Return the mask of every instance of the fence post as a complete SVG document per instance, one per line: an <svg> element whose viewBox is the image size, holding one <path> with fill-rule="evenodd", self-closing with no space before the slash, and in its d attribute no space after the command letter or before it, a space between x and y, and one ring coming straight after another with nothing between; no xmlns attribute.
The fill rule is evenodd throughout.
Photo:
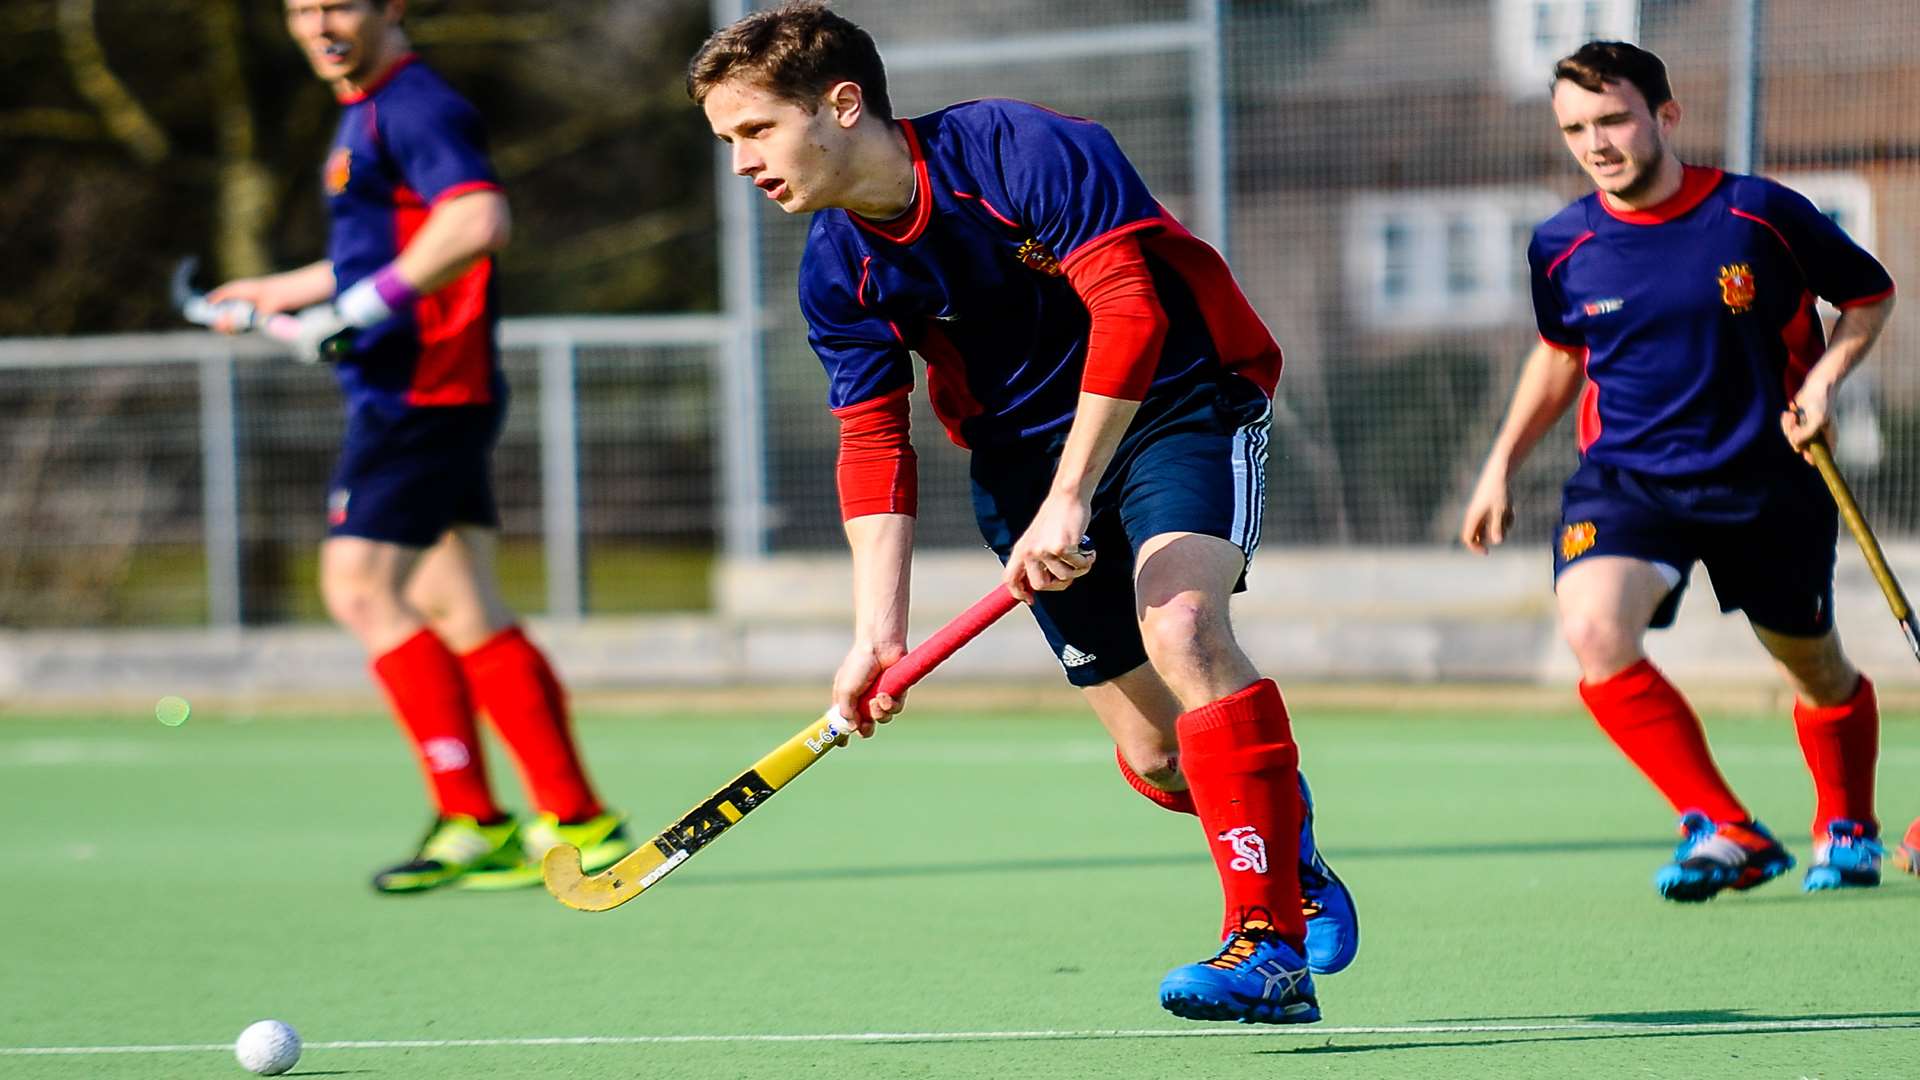
<svg viewBox="0 0 1920 1080"><path fill-rule="evenodd" d="M546 614L549 619L571 623L579 621L583 613L582 543L580 521L578 407L576 377L576 345L571 336L557 333L542 340L538 350L540 398L539 426L541 451L543 547L547 597Z"/></svg>
<svg viewBox="0 0 1920 1080"><path fill-rule="evenodd" d="M205 354L198 364L200 410L199 417L202 469L202 511L204 534L208 624L218 628L236 628L241 624L242 610L238 462L233 356L231 348Z"/></svg>
<svg viewBox="0 0 1920 1080"><path fill-rule="evenodd" d="M1199 30L1190 56L1189 83L1193 122L1191 126L1194 198L1194 231L1226 257L1230 256L1229 215L1229 182L1227 174L1227 125L1225 61L1220 0L1189 0L1189 17Z"/></svg>
<svg viewBox="0 0 1920 1080"><path fill-rule="evenodd" d="M1734 0L1730 17L1729 36L1731 51L1729 59L1724 163L1729 172L1754 173L1760 168L1762 107L1760 99L1763 61L1761 53L1765 12L1765 0Z"/></svg>
<svg viewBox="0 0 1920 1080"><path fill-rule="evenodd" d="M768 553L767 474L762 327L759 286L760 250L755 206L757 191L732 173L725 148L715 151L716 202L720 218L721 305L732 331L718 353L719 400L722 412L716 425L721 466L723 554L729 560L759 560ZM727 25L752 11L752 0L710 0L711 17L716 27Z"/></svg>

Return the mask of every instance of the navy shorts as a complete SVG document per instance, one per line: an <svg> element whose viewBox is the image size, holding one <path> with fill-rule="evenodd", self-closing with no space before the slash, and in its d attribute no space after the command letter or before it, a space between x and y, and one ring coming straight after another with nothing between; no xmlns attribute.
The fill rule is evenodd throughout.
<svg viewBox="0 0 1920 1080"><path fill-rule="evenodd" d="M1797 459L1728 476L1669 478L1649 475L1584 460L1564 487L1560 527L1552 541L1555 578L1575 560L1595 556L1622 556L1673 567L1681 578L1650 619L1651 628L1671 626L1694 562L1704 562L1722 612L1742 610L1754 625L1788 636L1818 637L1832 628L1833 577L1838 525L1837 509L1816 470Z"/></svg>
<svg viewBox="0 0 1920 1080"><path fill-rule="evenodd" d="M472 406L416 407L392 414L373 402L362 402L349 416L346 439L329 486L328 505L329 535L358 537L418 548L431 547L450 527L459 524L498 528L499 520L492 487L490 458L505 418L504 400Z"/></svg>
<svg viewBox="0 0 1920 1080"><path fill-rule="evenodd" d="M1190 532L1219 537L1238 545L1250 561L1260 538L1270 403L1258 386L1236 375L1227 374L1157 393L1142 406L1095 493L1088 533L1097 555L1093 569L1063 590L1039 593L1031 610L1072 685L1085 687L1110 681L1146 663L1133 585L1133 567L1139 549L1149 538L1169 532ZM1046 498L1066 435L1063 431L1037 445L974 451L971 463L974 509L983 539L1003 562Z"/></svg>

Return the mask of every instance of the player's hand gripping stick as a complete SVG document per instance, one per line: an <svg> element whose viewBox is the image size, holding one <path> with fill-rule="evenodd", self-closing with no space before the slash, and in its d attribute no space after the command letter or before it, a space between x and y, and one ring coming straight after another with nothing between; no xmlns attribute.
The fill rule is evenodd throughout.
<svg viewBox="0 0 1920 1080"><path fill-rule="evenodd" d="M191 284L199 263L196 257L187 256L178 261L170 282L170 296L174 306L186 321L210 328L225 326L233 332L258 331L281 343L295 347L296 358L306 362L336 359L352 348L354 330L338 319L330 304L317 305L297 314L277 313L261 317L250 302L237 299L213 302Z"/></svg>
<svg viewBox="0 0 1920 1080"><path fill-rule="evenodd" d="M545 854L542 871L548 890L562 903L578 910L603 911L619 906L650 888L854 733L854 724L833 708L647 842L599 874L585 874L578 849L562 843ZM1018 604L1004 587L997 587L882 673L857 704L862 710L881 692L897 697Z"/></svg>

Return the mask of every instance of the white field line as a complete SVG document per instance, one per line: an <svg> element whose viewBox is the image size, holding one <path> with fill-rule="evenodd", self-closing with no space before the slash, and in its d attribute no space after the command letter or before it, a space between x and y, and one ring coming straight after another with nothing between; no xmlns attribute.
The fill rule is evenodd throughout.
<svg viewBox="0 0 1920 1080"><path fill-rule="evenodd" d="M762 1034L605 1035L441 1040L353 1040L304 1043L303 1050L365 1050L656 1045L664 1044L919 1043L1227 1037L1422 1035L1633 1033L1649 1035L1714 1033L1739 1034L1833 1030L1920 1029L1920 1019L1888 1018L1847 1019L1767 1020L1684 1023L1580 1022L1557 1024L1439 1024L1384 1026L1305 1026L1273 1029L1223 1028ZM38 1047L0 1047L0 1057L123 1054L231 1052L232 1044L158 1044L152 1045Z"/></svg>

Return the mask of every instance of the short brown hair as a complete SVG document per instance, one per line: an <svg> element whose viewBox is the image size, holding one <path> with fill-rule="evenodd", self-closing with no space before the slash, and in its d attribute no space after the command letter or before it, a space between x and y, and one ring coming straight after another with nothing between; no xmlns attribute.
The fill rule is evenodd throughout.
<svg viewBox="0 0 1920 1080"><path fill-rule="evenodd" d="M866 108L882 121L892 120L885 69L874 42L864 29L834 12L821 0L795 0L775 8L746 16L712 34L691 59L687 74L687 94L700 104L715 86L730 79L744 78L812 112L831 85L847 80L863 88Z"/></svg>
<svg viewBox="0 0 1920 1080"><path fill-rule="evenodd" d="M1640 91L1652 111L1673 99L1665 64L1657 55L1630 43L1597 40L1589 42L1555 64L1550 86L1565 80L1593 93L1603 93L1608 83L1628 83Z"/></svg>

